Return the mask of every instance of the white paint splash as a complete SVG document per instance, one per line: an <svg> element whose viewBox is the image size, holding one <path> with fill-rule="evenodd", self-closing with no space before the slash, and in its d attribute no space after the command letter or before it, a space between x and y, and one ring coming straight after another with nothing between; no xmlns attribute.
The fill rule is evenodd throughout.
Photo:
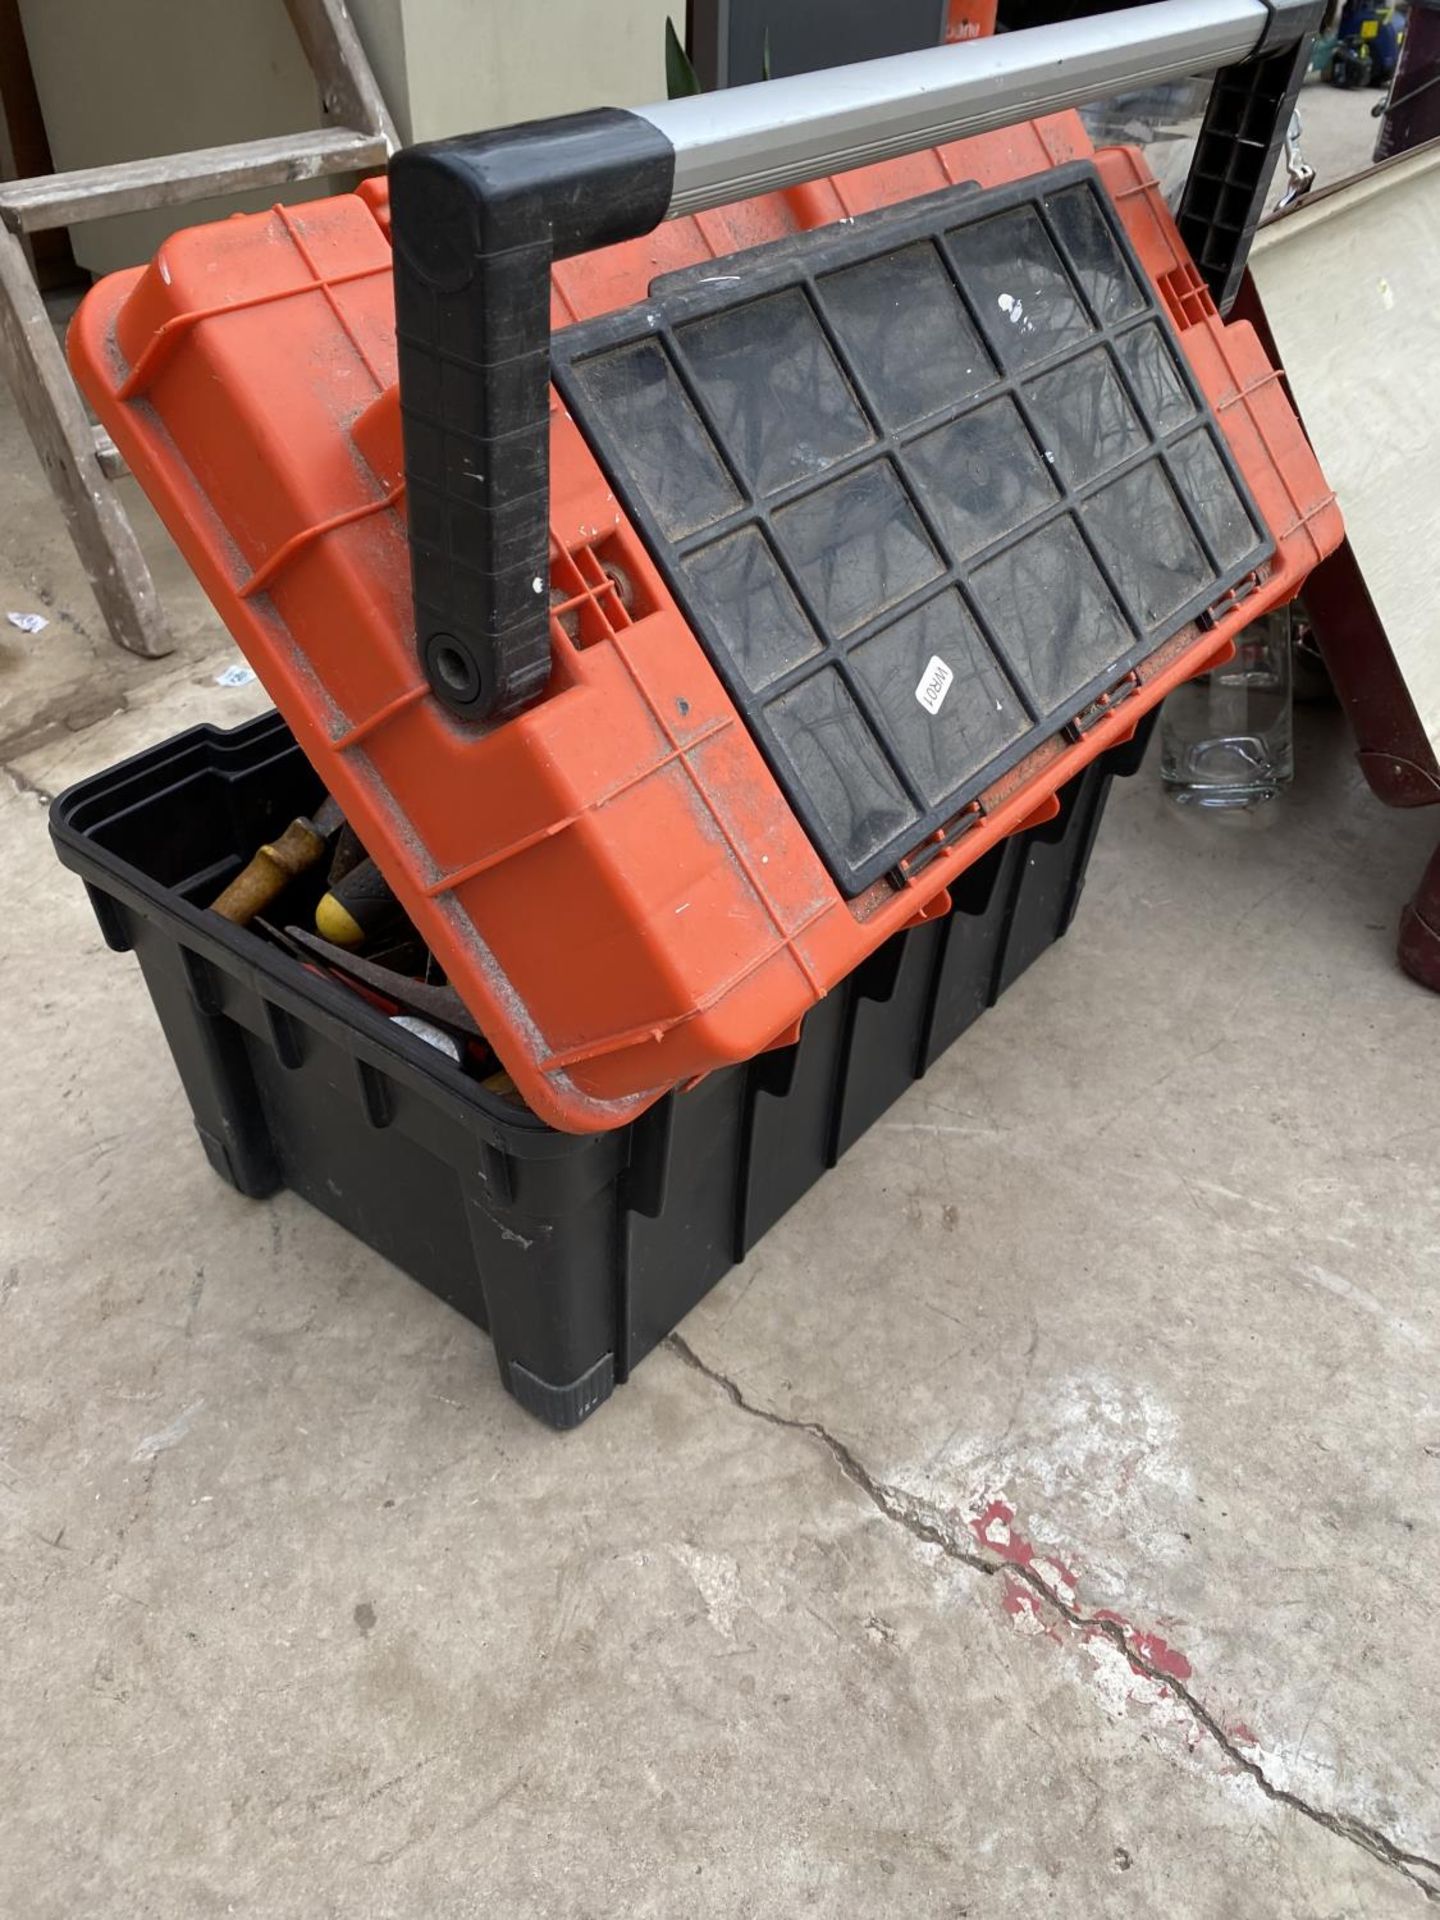
<svg viewBox="0 0 1440 1920"><path fill-rule="evenodd" d="M726 1553L700 1550L683 1543L670 1546L670 1551L692 1580L704 1604L708 1621L727 1639L734 1639L735 1619L744 1602L740 1586L738 1566L734 1557Z"/></svg>
<svg viewBox="0 0 1440 1920"><path fill-rule="evenodd" d="M1031 1638L1053 1636L1043 1614L1038 1596L1025 1590L1016 1589L1006 1611L1014 1631L1024 1637Z"/></svg>
<svg viewBox="0 0 1440 1920"><path fill-rule="evenodd" d="M1000 1444L991 1430L955 1434L931 1464L916 1491L942 1509L959 1510L975 1521L999 1504L1022 1515L1025 1534L1068 1563L1077 1540L1084 1540L1086 1567L1098 1572L1108 1567L1108 1543L1124 1544L1124 1565L1111 1568L1117 1579L1133 1565L1136 1550L1165 1562L1180 1552L1194 1497L1192 1476L1180 1453L1180 1423L1174 1412L1138 1381L1085 1372L1037 1386L1025 1395L1022 1415ZM989 1543L1004 1546L991 1532Z"/></svg>
<svg viewBox="0 0 1440 1920"><path fill-rule="evenodd" d="M1298 1270L1303 1277L1337 1299L1364 1312L1380 1321L1389 1331L1408 1344L1423 1348L1430 1344L1424 1333L1402 1317L1392 1314L1382 1301L1359 1284L1338 1273L1314 1263L1300 1263Z"/></svg>
<svg viewBox="0 0 1440 1920"><path fill-rule="evenodd" d="M1185 1746L1193 1751L1206 1735L1186 1705L1176 1697L1172 1689L1138 1669L1114 1641L1101 1634L1089 1634L1081 1643L1082 1653L1090 1668L1088 1679L1104 1710L1112 1718L1121 1719L1137 1708L1164 1730L1180 1735Z"/></svg>
<svg viewBox="0 0 1440 1920"><path fill-rule="evenodd" d="M186 1435L205 1402L203 1396L190 1404L167 1426L140 1439L131 1457L132 1463L146 1462L179 1445Z"/></svg>

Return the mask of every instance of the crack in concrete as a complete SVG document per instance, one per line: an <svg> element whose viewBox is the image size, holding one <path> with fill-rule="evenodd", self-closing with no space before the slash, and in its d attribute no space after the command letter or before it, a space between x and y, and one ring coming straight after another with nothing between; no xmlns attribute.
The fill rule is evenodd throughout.
<svg viewBox="0 0 1440 1920"><path fill-rule="evenodd" d="M870 1473L849 1446L817 1422L783 1415L750 1400L735 1381L703 1360L679 1333L671 1333L663 1343L679 1360L720 1389L736 1409L771 1426L805 1436L822 1447L839 1470L883 1516L923 1544L937 1548L945 1557L989 1578L1001 1573L1026 1585L1074 1629L1107 1637L1124 1655L1134 1669L1171 1693L1235 1768L1249 1776L1268 1800L1290 1809L1327 1832L1354 1845L1410 1881L1429 1902L1440 1906L1440 1861L1404 1849L1376 1827L1354 1814L1328 1811L1270 1780L1260 1764L1249 1757L1185 1683L1153 1663L1133 1644L1117 1621L1093 1617L1061 1596L1030 1567L1006 1559L989 1557L957 1536L931 1508Z"/></svg>
<svg viewBox="0 0 1440 1920"><path fill-rule="evenodd" d="M47 806L52 802L55 796L16 767L7 763L0 763L0 770L20 794L34 797Z"/></svg>
<svg viewBox="0 0 1440 1920"><path fill-rule="evenodd" d="M76 737L131 710L128 693L108 686L85 697L68 685L34 710L23 723L0 734L0 761L7 761L36 752L58 741ZM162 678L156 685L177 677L173 674Z"/></svg>

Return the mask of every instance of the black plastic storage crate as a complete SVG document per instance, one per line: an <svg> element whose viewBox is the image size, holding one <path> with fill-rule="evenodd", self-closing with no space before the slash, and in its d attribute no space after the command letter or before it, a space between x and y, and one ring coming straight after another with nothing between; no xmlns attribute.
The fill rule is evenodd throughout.
<svg viewBox="0 0 1440 1920"><path fill-rule="evenodd" d="M291 1188L491 1333L504 1385L528 1410L559 1429L577 1425L892 1103L1071 922L1112 777L1136 770L1149 730L1094 762L1061 791L1058 817L998 845L959 878L950 914L894 936L808 1016L798 1043L713 1075L613 1133L581 1136L556 1132L349 993L258 936L204 909L259 845L319 801L318 780L278 714L226 731L202 725L72 788L53 802L50 825L60 860L83 877L109 946L136 953L212 1166L242 1193L258 1198Z"/></svg>

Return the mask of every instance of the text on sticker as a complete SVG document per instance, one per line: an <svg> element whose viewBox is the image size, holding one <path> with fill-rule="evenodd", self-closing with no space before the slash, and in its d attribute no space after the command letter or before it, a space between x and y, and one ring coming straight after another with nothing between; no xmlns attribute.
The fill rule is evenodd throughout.
<svg viewBox="0 0 1440 1920"><path fill-rule="evenodd" d="M915 691L915 696L920 705L932 716L937 715L954 679L954 671L937 655L931 657Z"/></svg>

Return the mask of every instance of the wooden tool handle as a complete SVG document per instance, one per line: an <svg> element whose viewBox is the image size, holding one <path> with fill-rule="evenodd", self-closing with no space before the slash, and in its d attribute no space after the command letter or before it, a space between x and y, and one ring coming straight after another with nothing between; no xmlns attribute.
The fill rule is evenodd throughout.
<svg viewBox="0 0 1440 1920"><path fill-rule="evenodd" d="M214 902L211 909L236 925L245 925L267 909L290 881L320 861L326 841L308 819L296 818L276 841L262 846L247 865Z"/></svg>

